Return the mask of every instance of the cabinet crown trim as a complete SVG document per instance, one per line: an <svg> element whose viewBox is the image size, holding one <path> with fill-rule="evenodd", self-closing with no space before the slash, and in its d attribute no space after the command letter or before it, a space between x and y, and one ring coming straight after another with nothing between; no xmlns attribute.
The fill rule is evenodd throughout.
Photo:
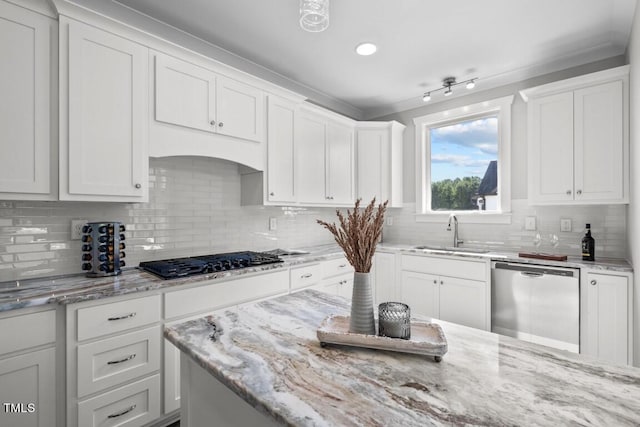
<svg viewBox="0 0 640 427"><path fill-rule="evenodd" d="M519 91L520 95L526 103L532 98L545 95L577 89L588 86L614 80L618 80L628 78L630 66L626 65L617 67L597 72L586 74L563 80L553 82Z"/></svg>

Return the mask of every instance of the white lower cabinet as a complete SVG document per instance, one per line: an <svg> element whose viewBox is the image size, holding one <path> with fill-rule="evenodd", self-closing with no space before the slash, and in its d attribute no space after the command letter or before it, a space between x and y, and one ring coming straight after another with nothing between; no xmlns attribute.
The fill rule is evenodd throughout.
<svg viewBox="0 0 640 427"><path fill-rule="evenodd" d="M606 274L601 271L582 270L581 291L581 345L580 352L608 362L624 365L631 364L633 347L632 342L632 278L631 274Z"/></svg>
<svg viewBox="0 0 640 427"><path fill-rule="evenodd" d="M68 305L66 309L67 363L67 426L140 426L159 418L161 414L160 394L161 314L161 296L156 294L147 296L121 297L115 302L93 301Z"/></svg>
<svg viewBox="0 0 640 427"><path fill-rule="evenodd" d="M413 314L418 314L484 330L490 330L490 263L485 260L465 260L443 257L401 255L401 275L398 299L409 305Z"/></svg>
<svg viewBox="0 0 640 427"><path fill-rule="evenodd" d="M374 257L373 271L374 287L374 299L376 305L384 302L396 301L397 288L396 283L397 281L396 254L392 253L377 252Z"/></svg>
<svg viewBox="0 0 640 427"><path fill-rule="evenodd" d="M0 352L0 419L0 426L22 427L49 426L56 426L56 409L55 324L55 310L25 314L21 309L0 317L0 341L2 345Z"/></svg>

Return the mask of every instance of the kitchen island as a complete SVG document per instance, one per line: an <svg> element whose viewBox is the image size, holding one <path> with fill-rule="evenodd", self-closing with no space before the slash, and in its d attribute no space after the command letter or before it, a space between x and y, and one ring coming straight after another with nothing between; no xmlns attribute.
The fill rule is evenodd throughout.
<svg viewBox="0 0 640 427"><path fill-rule="evenodd" d="M181 425L258 425L327 426L360 425L368 426L489 425L640 425L640 369L609 365L581 356L438 320L448 340L448 352L439 364L424 356L341 346L321 347L315 332L325 317L332 314L348 315L349 305L345 299L314 291L304 291L244 306L209 317L185 322L165 329L165 337L181 350L182 394Z"/></svg>

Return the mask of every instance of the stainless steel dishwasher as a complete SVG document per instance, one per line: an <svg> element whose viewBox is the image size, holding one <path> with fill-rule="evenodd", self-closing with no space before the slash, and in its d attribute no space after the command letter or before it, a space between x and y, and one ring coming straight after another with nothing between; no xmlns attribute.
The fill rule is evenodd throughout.
<svg viewBox="0 0 640 427"><path fill-rule="evenodd" d="M577 353L579 352L579 322L580 318L579 303L579 269L541 266L521 263L503 262L492 262L492 332Z"/></svg>

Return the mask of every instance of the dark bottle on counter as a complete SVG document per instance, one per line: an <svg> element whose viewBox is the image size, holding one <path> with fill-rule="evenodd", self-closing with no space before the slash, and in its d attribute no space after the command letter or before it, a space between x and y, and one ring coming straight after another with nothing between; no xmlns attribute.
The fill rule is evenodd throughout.
<svg viewBox="0 0 640 427"><path fill-rule="evenodd" d="M595 261L595 240L591 235L590 224L586 224L586 231L585 235L582 240L582 259L586 261Z"/></svg>

